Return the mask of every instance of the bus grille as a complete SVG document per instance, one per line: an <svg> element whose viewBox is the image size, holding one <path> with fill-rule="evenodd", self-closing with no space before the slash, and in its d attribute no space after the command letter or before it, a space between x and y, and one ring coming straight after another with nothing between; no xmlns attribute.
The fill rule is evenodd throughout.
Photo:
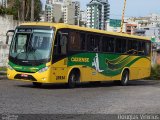
<svg viewBox="0 0 160 120"><path fill-rule="evenodd" d="M21 74L17 74L14 78L15 79L21 79L26 80L37 81L32 75L28 75L27 77L22 76Z"/></svg>
<svg viewBox="0 0 160 120"><path fill-rule="evenodd" d="M30 73L34 73L36 72L31 72L27 71L29 72L23 71L16 70L16 72L21 72Z"/></svg>

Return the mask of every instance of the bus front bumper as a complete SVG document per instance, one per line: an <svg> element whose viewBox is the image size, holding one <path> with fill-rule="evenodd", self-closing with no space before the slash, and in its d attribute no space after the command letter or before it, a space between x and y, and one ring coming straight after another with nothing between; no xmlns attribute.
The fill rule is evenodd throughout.
<svg viewBox="0 0 160 120"><path fill-rule="evenodd" d="M30 73L18 72L14 70L7 69L7 75L8 79L13 80L18 80L30 82L34 82L45 83L50 83L49 78L49 74L50 72L48 70L42 73L37 73L39 72L34 73Z"/></svg>

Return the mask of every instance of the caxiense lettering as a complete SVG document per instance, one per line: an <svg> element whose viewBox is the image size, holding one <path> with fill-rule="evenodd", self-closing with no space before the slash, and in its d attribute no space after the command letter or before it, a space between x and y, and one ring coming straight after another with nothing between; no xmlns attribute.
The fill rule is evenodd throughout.
<svg viewBox="0 0 160 120"><path fill-rule="evenodd" d="M82 58L72 57L71 60L73 62L89 62L89 58Z"/></svg>

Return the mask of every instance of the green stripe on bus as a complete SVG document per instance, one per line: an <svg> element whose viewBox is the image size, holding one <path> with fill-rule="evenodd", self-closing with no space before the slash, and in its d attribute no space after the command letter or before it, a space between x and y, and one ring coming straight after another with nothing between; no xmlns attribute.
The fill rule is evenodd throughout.
<svg viewBox="0 0 160 120"><path fill-rule="evenodd" d="M33 66L25 66L17 65L11 62L8 63L14 70L24 72L30 72L28 73L32 72L30 73L34 72L38 72L38 71L46 66L45 64L39 65L41 66L35 66L37 67Z"/></svg>

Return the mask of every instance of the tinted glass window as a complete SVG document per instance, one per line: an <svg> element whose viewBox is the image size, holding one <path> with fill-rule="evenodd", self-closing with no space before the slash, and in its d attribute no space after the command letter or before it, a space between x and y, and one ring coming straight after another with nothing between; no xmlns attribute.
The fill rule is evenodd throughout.
<svg viewBox="0 0 160 120"><path fill-rule="evenodd" d="M69 51L77 51L81 50L81 41L79 32L72 31L74 32L70 32L69 37L70 35L69 42Z"/></svg>
<svg viewBox="0 0 160 120"><path fill-rule="evenodd" d="M116 40L116 53L126 53L126 48L127 44L126 43L126 39L118 38Z"/></svg>
<svg viewBox="0 0 160 120"><path fill-rule="evenodd" d="M89 34L88 36L87 34L87 50L89 51L93 51L97 52L100 51L100 36L96 35Z"/></svg>
<svg viewBox="0 0 160 120"><path fill-rule="evenodd" d="M139 41L138 44L138 55L145 55L145 42L143 41Z"/></svg>
<svg viewBox="0 0 160 120"><path fill-rule="evenodd" d="M54 45L54 54L57 55L66 55L67 54L67 50L68 36L68 32L64 30L62 30L58 32L57 33Z"/></svg>
<svg viewBox="0 0 160 120"><path fill-rule="evenodd" d="M138 41L134 40L128 40L128 48L127 52L128 54L132 54L136 55L138 51L137 52L138 48Z"/></svg>
<svg viewBox="0 0 160 120"><path fill-rule="evenodd" d="M69 51L84 51L85 49L86 44L85 46L86 43L86 35L87 34L76 31L71 31L69 35L70 36L69 39L69 47L68 45Z"/></svg>
<svg viewBox="0 0 160 120"><path fill-rule="evenodd" d="M115 49L114 45L115 47L115 42L114 38L106 36L104 36L102 40L102 51L105 52L114 52L114 47Z"/></svg>
<svg viewBox="0 0 160 120"><path fill-rule="evenodd" d="M138 55L146 55L146 56L150 55L151 50L151 46L149 42L141 41L139 41L138 44Z"/></svg>
<svg viewBox="0 0 160 120"><path fill-rule="evenodd" d="M86 34L84 33L80 33L80 37L81 45L81 50L85 50L86 44Z"/></svg>

